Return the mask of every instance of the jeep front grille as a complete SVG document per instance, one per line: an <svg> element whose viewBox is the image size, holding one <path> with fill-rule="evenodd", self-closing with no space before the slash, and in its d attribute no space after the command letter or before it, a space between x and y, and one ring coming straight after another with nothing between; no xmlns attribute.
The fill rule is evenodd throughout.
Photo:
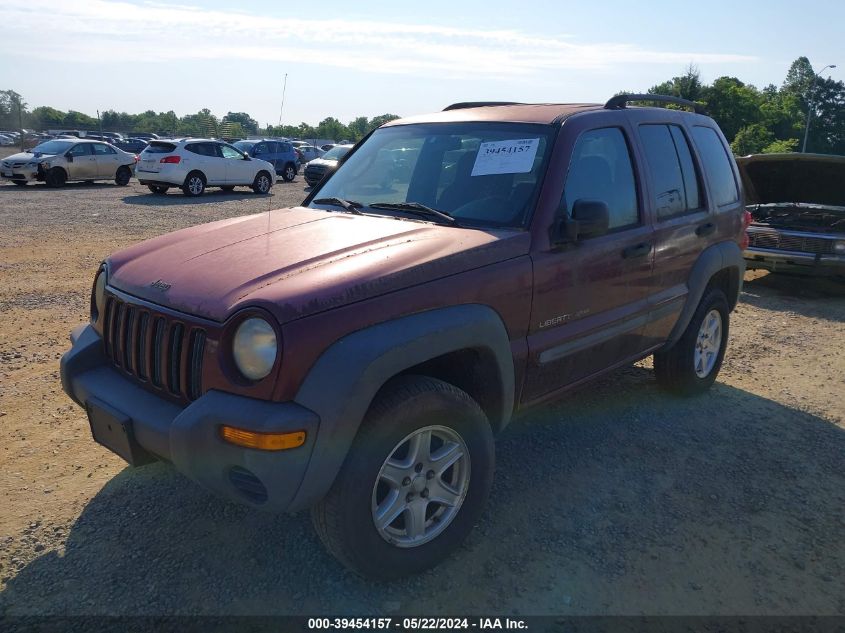
<svg viewBox="0 0 845 633"><path fill-rule="evenodd" d="M816 254L833 254L834 240L820 237L801 235L793 232L787 233L775 230L757 229L748 230L749 240L749 246L753 247Z"/></svg>
<svg viewBox="0 0 845 633"><path fill-rule="evenodd" d="M146 385L180 399L192 401L202 395L202 374L206 337L206 332L203 328L150 309L146 306L129 303L112 295L108 295L103 320L103 339L106 354L117 368Z"/></svg>

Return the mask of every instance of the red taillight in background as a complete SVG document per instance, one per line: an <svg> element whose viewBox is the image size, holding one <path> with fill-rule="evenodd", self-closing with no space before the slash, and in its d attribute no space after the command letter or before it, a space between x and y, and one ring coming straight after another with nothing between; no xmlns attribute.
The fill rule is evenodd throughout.
<svg viewBox="0 0 845 633"><path fill-rule="evenodd" d="M140 158L139 155L135 154L134 157L134 159L136 163L140 162Z"/></svg>
<svg viewBox="0 0 845 633"><path fill-rule="evenodd" d="M745 210L743 216L743 231L742 236L740 241L740 245L741 249L745 250L749 245L750 239L747 230L751 224L753 220L751 213L747 210Z"/></svg>
<svg viewBox="0 0 845 633"><path fill-rule="evenodd" d="M161 159L160 158L160 163L171 164L177 164L181 162L181 157L177 155L170 155L172 156L167 156Z"/></svg>

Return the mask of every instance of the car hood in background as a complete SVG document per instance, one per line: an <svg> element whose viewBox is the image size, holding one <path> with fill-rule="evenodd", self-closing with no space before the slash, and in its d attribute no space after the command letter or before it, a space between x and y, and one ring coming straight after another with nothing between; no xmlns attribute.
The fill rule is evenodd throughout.
<svg viewBox="0 0 845 633"><path fill-rule="evenodd" d="M262 306L284 322L526 254L531 235L520 231L486 231L451 227L387 217L362 216L297 207L192 227L143 242L109 257L109 285L131 295L184 312L220 322L245 306Z"/></svg>
<svg viewBox="0 0 845 633"><path fill-rule="evenodd" d="M762 154L743 157L737 159L745 190L747 204L803 203L824 206L845 207L845 156L815 154L783 153L781 154Z"/></svg>
<svg viewBox="0 0 845 633"><path fill-rule="evenodd" d="M308 162L305 166L324 166L332 168L336 167L339 161L330 159L317 158Z"/></svg>
<svg viewBox="0 0 845 633"><path fill-rule="evenodd" d="M34 159L48 159L57 155L53 154L37 154L30 152L22 152L3 158L2 162L14 163L17 162L29 162Z"/></svg>

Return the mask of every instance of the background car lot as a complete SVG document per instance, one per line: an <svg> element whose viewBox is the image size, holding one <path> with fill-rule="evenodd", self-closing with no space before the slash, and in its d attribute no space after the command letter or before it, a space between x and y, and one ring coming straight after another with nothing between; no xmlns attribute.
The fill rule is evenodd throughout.
<svg viewBox="0 0 845 633"><path fill-rule="evenodd" d="M322 549L310 529L307 514L275 517L219 501L162 464L133 470L105 450L92 445L85 416L60 392L57 359L67 346L66 331L86 319L92 274L105 254L145 238L193 224L297 204L305 197L304 182L278 183L270 196L212 190L200 199L152 195L134 179L129 186L73 184L57 192L42 185L0 186L0 316L0 504L0 614L304 613L491 613L804 613L827 614L845 611L845 401L845 286L839 282L750 274L733 323L729 353L713 393L694 400L677 400L657 390L646 362L624 369L564 399L520 417L499 440L495 486L484 518L460 553L430 573L389 584L373 584L345 572Z"/></svg>

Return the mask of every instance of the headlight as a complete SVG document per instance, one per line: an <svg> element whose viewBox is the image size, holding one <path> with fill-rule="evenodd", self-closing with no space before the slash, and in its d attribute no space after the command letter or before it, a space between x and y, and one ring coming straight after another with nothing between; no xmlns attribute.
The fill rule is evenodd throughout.
<svg viewBox="0 0 845 633"><path fill-rule="evenodd" d="M235 334L233 344L233 357L240 372L247 378L251 380L259 380L267 376L273 368L278 351L278 347L275 331L271 325L263 319L258 317L253 317L245 320L238 327Z"/></svg>
<svg viewBox="0 0 845 633"><path fill-rule="evenodd" d="M107 276L105 268L101 267L96 276L92 297L91 308L91 322L96 323L99 317L103 312L105 307L105 291L107 280Z"/></svg>
<svg viewBox="0 0 845 633"><path fill-rule="evenodd" d="M838 254L845 254L845 241L838 241L834 243L834 252Z"/></svg>

